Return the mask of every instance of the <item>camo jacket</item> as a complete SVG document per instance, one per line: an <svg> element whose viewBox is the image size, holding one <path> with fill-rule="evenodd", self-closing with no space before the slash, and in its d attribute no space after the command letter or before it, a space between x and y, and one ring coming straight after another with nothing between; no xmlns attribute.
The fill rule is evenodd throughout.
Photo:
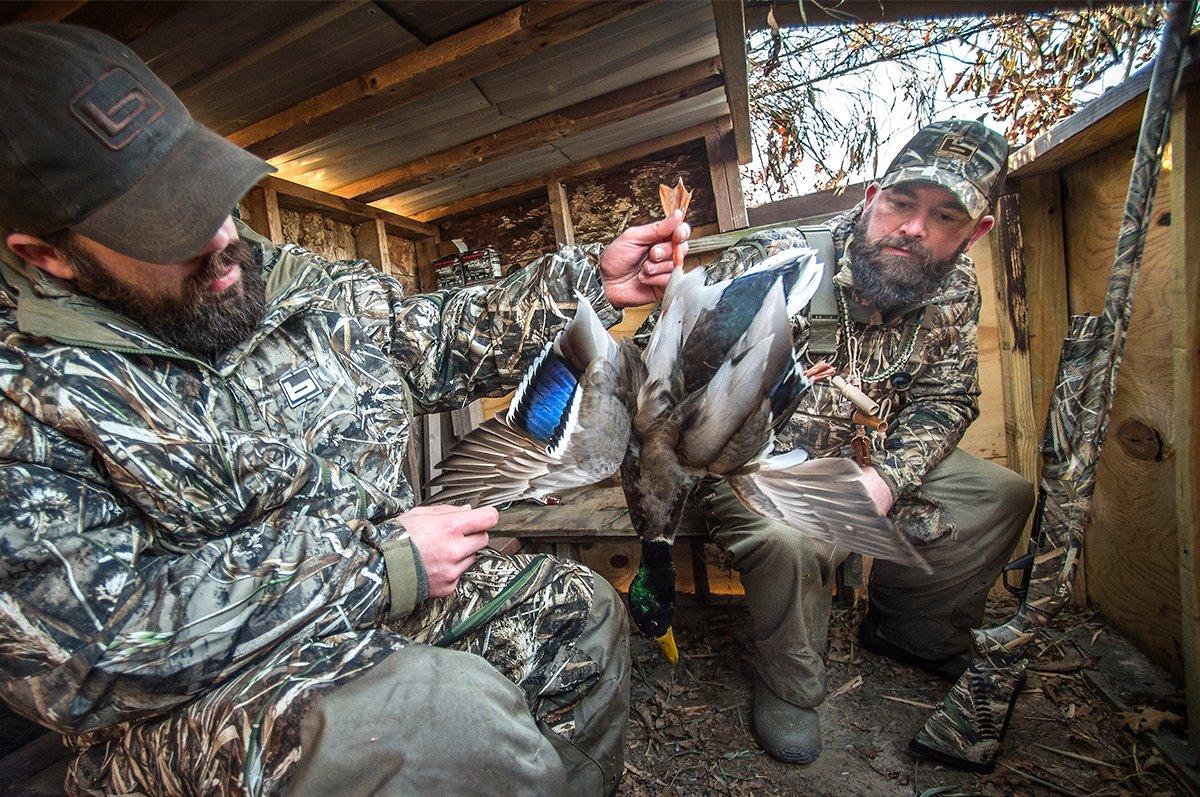
<svg viewBox="0 0 1200 797"><path fill-rule="evenodd" d="M481 395L510 391L543 344L573 313L579 291L607 324L620 317L604 297L596 266L599 247L567 248L539 259L495 286L404 297L400 284L363 261L331 262L295 246L277 248L239 224L239 231L263 263L268 295L265 317L247 341L211 363L171 348L67 285L26 266L0 245L0 676L0 694L14 709L62 733L83 733L167 711L242 674L279 654L281 640L327 640L409 615L417 600L418 564L407 535L393 517L413 505L413 490L401 471L410 432L410 400L418 413L453 408ZM353 673L379 651L350 645L338 670Z"/></svg>
<svg viewBox="0 0 1200 797"><path fill-rule="evenodd" d="M877 375L901 358L913 340L912 351L898 370L912 377L905 390L896 390L888 379L862 384L863 391L877 402L889 402L887 435L873 457L873 465L898 499L889 515L917 540L930 540L953 530L941 507L921 494L920 485L925 475L956 447L967 427L979 414L978 352L977 335L981 296L972 260L963 254L935 292L885 321L878 310L857 299L847 259L849 241L862 210L862 205L830 221L839 265L833 281L845 299L846 321L839 323L837 353L831 363L845 374L847 370L846 328L859 347L858 362L867 376ZM828 381L815 383L777 438L777 451L803 448L817 456L852 456L850 441L857 429L849 420L853 407ZM754 233L731 247L707 269L710 282L736 275L778 251L804 244L803 234L797 228L776 228ZM807 308L793 319L794 346L805 356L810 330Z"/></svg>

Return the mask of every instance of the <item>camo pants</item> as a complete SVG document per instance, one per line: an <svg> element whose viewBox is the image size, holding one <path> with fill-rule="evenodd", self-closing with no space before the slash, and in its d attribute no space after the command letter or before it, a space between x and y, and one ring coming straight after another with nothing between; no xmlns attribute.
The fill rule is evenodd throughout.
<svg viewBox="0 0 1200 797"><path fill-rule="evenodd" d="M261 665L168 715L74 739L83 751L72 764L66 785L73 794L358 794L599 794L614 791L623 768L624 733L629 707L628 624L625 609L608 583L577 563L548 557L497 618L446 649L432 644L502 590L533 558L484 552L462 579L455 596L428 601L393 628L379 628L287 643Z"/></svg>
<svg viewBox="0 0 1200 797"><path fill-rule="evenodd" d="M1032 508L1033 490L1028 481L1008 469L956 449L928 474L914 496L899 498L892 514L904 516L902 501L926 501L936 504L947 526L936 539L913 541L934 570L932 575L884 561L873 561L869 586L871 615L885 639L919 656L937 661L969 649L970 629L980 624L989 590L1010 554ZM834 573L849 552L806 536L791 528L751 512L722 484L698 496L697 507L713 530L713 539L730 553L746 591L755 668L766 684L780 697L799 706L816 706L823 701L827 690L824 664Z"/></svg>

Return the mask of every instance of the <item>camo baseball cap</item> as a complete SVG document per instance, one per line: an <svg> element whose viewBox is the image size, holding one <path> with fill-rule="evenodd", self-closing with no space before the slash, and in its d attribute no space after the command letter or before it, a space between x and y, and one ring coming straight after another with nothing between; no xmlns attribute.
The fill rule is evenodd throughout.
<svg viewBox="0 0 1200 797"><path fill-rule="evenodd" d="M69 228L125 255L152 263L178 263L196 257L248 190L274 168L195 121L179 99L130 48L96 30L65 24L26 23L0 27L0 209L0 226L39 236Z"/></svg>
<svg viewBox="0 0 1200 797"><path fill-rule="evenodd" d="M950 191L962 204L973 220L989 211L1002 189L1007 169L1008 145L1003 136L979 122L959 119L952 119L933 123L921 129L892 161L879 184L882 189L906 182L924 182L939 185Z"/></svg>

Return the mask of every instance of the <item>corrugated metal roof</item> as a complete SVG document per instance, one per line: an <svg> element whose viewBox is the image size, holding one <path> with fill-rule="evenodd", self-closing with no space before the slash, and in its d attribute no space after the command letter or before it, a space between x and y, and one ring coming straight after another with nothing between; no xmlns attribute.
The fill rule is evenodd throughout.
<svg viewBox="0 0 1200 797"><path fill-rule="evenodd" d="M64 19L97 26L126 40L181 97L196 118L225 136L442 38L458 33L520 4L512 0L445 2L382 0L378 2L183 2L148 17L143 4L120 2L108 6L119 19L97 13L95 0ZM712 7L708 2L656 2L583 34L412 103L347 126L274 159L281 176L328 191L391 168L718 55ZM530 141L531 149L389 198L379 206L414 212L529 178L726 113L723 91L716 90L550 144ZM0 8L0 23L15 14Z"/></svg>

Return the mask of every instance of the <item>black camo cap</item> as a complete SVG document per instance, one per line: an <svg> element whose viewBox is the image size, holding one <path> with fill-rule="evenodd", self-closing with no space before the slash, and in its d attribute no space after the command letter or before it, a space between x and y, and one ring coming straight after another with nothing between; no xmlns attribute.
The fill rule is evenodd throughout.
<svg viewBox="0 0 1200 797"><path fill-rule="evenodd" d="M72 25L32 23L0 27L0 226L38 236L69 228L127 256L154 263L179 263L195 257L207 244L244 193L274 168L197 123L172 91L127 47L100 32Z"/></svg>
<svg viewBox="0 0 1200 797"><path fill-rule="evenodd" d="M933 123L921 129L892 161L880 182L881 188L914 181L932 183L946 188L959 200L973 219L977 219L991 208L1002 189L1007 169L1008 145L1003 136L979 122L959 119L952 119Z"/></svg>

